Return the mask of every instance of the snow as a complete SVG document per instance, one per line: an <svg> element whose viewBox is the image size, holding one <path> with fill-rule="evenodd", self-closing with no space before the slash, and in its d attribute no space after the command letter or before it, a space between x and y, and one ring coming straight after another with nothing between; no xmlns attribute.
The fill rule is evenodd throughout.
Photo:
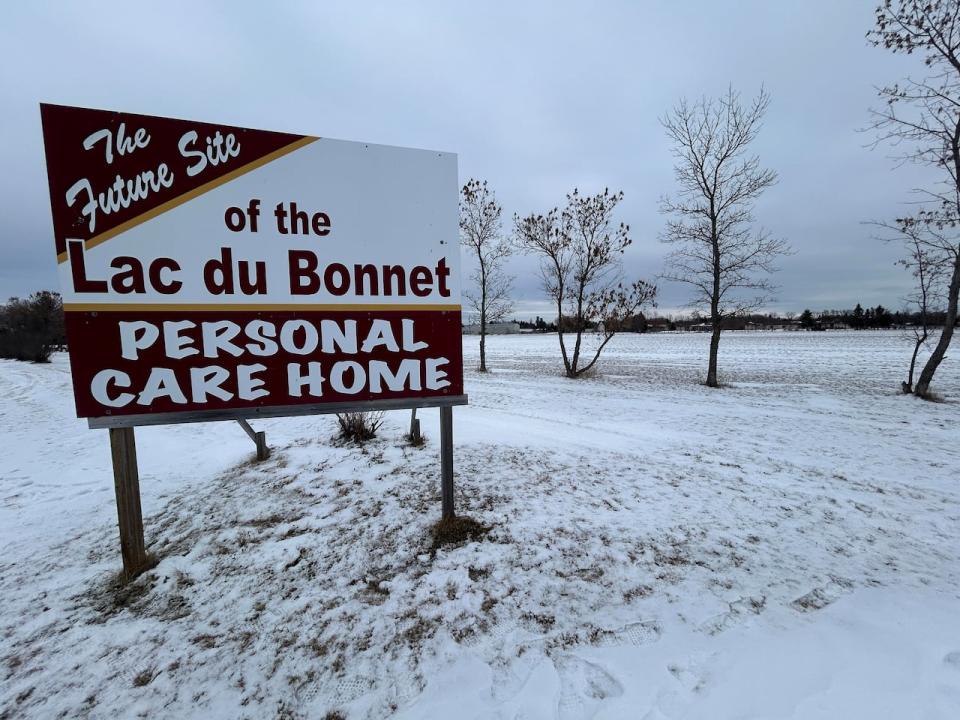
<svg viewBox="0 0 960 720"><path fill-rule="evenodd" d="M428 527L439 515L437 411L420 410L427 446L403 444L407 413L391 413L380 439L360 449L333 442L334 421L326 416L258 422L274 452L269 461L254 464L250 439L233 423L143 428L137 434L147 544L160 563L127 587L116 584L119 556L107 438L74 418L66 357L48 365L0 362L0 594L0 718L90 717L319 718L334 710L349 718L765 718L960 718L960 368L948 359L934 385L947 400L933 404L897 394L910 348L893 332L769 333L726 333L721 346L722 391L700 386L708 337L696 334L622 335L609 344L596 377L572 382L561 377L555 336L488 337L490 374L468 373L470 406L454 410L458 509L492 528L484 539L432 551ZM476 337L464 342L468 366L476 365Z"/></svg>

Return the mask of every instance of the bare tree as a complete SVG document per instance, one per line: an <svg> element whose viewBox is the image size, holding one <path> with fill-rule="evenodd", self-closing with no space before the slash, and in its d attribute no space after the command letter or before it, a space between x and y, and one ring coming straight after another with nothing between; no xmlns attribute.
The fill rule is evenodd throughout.
<svg viewBox="0 0 960 720"><path fill-rule="evenodd" d="M628 226L613 220L614 210L623 198L623 192L612 193L607 189L593 196L582 196L575 188L563 209L555 208L544 215L514 216L515 239L522 250L539 256L543 288L557 308L557 330L566 377L577 378L593 368L604 348L627 320L646 304L654 302L657 287L641 279L626 285L622 282L622 253L631 243ZM583 334L590 322L596 322L600 338L595 347L584 356ZM573 352L569 354L564 337L565 330L575 333Z"/></svg>
<svg viewBox="0 0 960 720"><path fill-rule="evenodd" d="M949 347L957 320L960 289L960 235L951 231L960 225L960 0L887 0L876 11L875 28L866 34L871 43L895 53L921 54L929 73L919 81L911 78L878 90L885 106L873 112L878 142L887 142L900 149L900 160L934 166L944 172L943 182L937 189L923 191L931 205L916 215L913 221L934 231L927 246L929 261L942 264L949 278L946 300L946 316L944 328L920 375L913 392L919 397L928 397L930 384Z"/></svg>
<svg viewBox="0 0 960 720"><path fill-rule="evenodd" d="M661 199L661 211L671 217L661 239L675 247L666 260L665 279L690 284L695 291L690 306L708 309L712 331L706 385L717 388L717 358L720 339L725 320L754 311L769 299L774 289L766 275L773 272L776 258L790 252L785 242L753 227L752 203L778 179L774 171L761 168L758 157L747 155L749 144L757 137L770 97L764 90L747 106L742 105L739 96L732 88L719 99L702 99L694 104L683 99L660 121L674 145L675 175L679 188L676 198Z"/></svg>
<svg viewBox="0 0 960 720"><path fill-rule="evenodd" d="M911 271L916 281L915 291L907 298L908 303L916 307L919 313L919 325L913 326L914 346L910 362L907 381L903 385L904 392L909 393L913 391L913 384L917 358L920 350L927 342L930 336L930 315L936 291L942 279L943 263L937 261L939 246L937 231L923 235L923 228L911 220L901 223L901 231L907 240L908 248L908 257L899 262ZM929 237L935 238L933 248L930 248Z"/></svg>
<svg viewBox="0 0 960 720"><path fill-rule="evenodd" d="M941 291L945 267L942 250L945 240L941 231L912 217L897 219L894 225L884 223L878 224L882 228L894 232L896 238L903 242L907 255L897 263L909 270L913 276L915 283L914 289L905 299L908 308L915 309L919 317L919 324L911 326L910 337L914 344L909 366L907 380L900 385L904 393L912 393L914 388L914 376L919 352L927 343L931 335L931 315L935 310L936 298Z"/></svg>
<svg viewBox="0 0 960 720"><path fill-rule="evenodd" d="M470 179L461 189L459 224L462 244L470 249L476 258L477 266L471 277L476 288L463 293L478 316L480 327L480 372L486 372L486 336L488 323L496 322L504 318L513 306L511 298L512 278L503 272L503 263L512 251L512 246L503 238L501 220L502 208L496 201L494 193L488 189L487 182Z"/></svg>

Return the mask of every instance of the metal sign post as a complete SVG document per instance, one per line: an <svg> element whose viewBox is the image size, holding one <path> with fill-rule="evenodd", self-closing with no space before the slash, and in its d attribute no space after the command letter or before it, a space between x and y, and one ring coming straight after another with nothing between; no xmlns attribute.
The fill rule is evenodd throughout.
<svg viewBox="0 0 960 720"><path fill-rule="evenodd" d="M455 516L453 470L453 419L451 406L440 407L440 434L441 456L441 482L442 520L452 520Z"/></svg>

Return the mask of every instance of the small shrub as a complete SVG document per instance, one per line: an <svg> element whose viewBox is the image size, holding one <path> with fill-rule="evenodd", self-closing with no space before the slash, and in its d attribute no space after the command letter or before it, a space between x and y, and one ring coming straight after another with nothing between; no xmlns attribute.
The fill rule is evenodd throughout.
<svg viewBox="0 0 960 720"><path fill-rule="evenodd" d="M50 361L50 357L53 350L53 346L43 341L43 339L23 331L3 333L0 337L0 358L39 363L46 363Z"/></svg>
<svg viewBox="0 0 960 720"><path fill-rule="evenodd" d="M337 418L340 428L340 437L346 440L358 443L362 443L374 438L385 420L383 410L374 412L354 412L337 414Z"/></svg>

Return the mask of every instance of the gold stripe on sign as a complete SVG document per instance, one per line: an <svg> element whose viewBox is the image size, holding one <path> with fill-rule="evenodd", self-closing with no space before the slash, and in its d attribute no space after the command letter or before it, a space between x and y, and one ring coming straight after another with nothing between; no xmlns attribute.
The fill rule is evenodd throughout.
<svg viewBox="0 0 960 720"><path fill-rule="evenodd" d="M320 139L312 136L303 138L268 154L172 199L85 241L85 248L94 247L132 228L179 206L226 183ZM68 256L66 251L57 254L58 263L66 262Z"/></svg>
<svg viewBox="0 0 960 720"><path fill-rule="evenodd" d="M461 311L461 305L455 304L277 304L172 304L66 303L63 309L67 312L171 312L186 311L209 312L281 312L304 311L314 312L417 311Z"/></svg>

